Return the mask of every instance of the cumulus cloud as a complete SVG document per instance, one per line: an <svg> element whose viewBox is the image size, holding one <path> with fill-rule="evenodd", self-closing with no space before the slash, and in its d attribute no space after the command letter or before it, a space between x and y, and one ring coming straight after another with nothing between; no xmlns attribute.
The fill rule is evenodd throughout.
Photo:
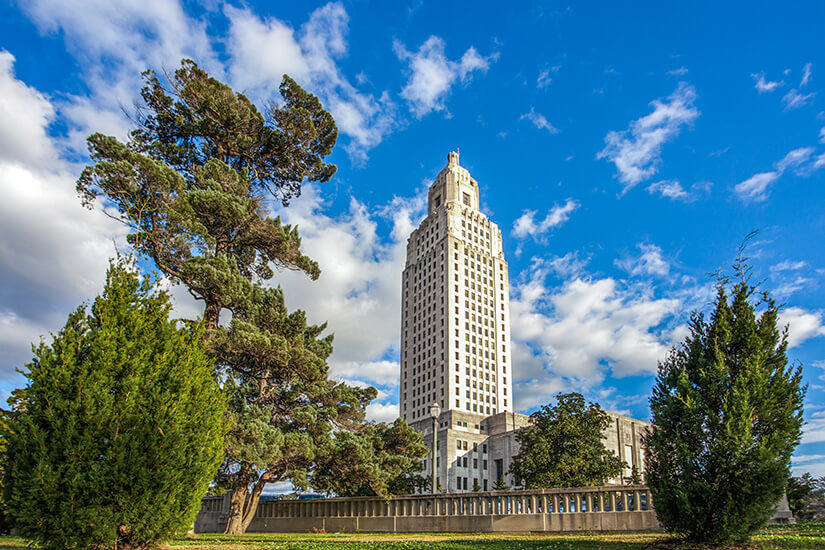
<svg viewBox="0 0 825 550"><path fill-rule="evenodd" d="M172 68L184 57L196 59L216 77L223 78L223 70L211 46L205 22L189 17L180 3L161 0L134 2L127 0L80 0L68 3L57 0L34 0L20 3L20 7L44 33L61 33L64 37L67 49L78 59L85 74L85 84L90 91L88 96L68 96L57 104L64 122L68 125L68 144L76 151L85 152L85 136L94 131L104 131L124 138L130 125L121 107L131 105L140 86L140 72L151 67L157 69Z"/></svg>
<svg viewBox="0 0 825 550"><path fill-rule="evenodd" d="M355 162L363 162L368 152L397 127L396 107L386 91L375 95L359 91L343 74L337 63L347 54L348 15L340 2L331 2L313 11L307 22L297 28L275 18L261 18L247 9L226 5L216 14L225 16L227 35L216 38L208 36L205 22L187 14L179 2L152 0L138 3L121 0L81 0L70 5L54 0L35 0L20 5L44 32L63 32L69 48L81 62L90 92L89 96L70 96L59 104L61 114L69 124L68 141L78 151L85 149L85 137L92 131L101 131L124 138L131 124L122 111L122 106L131 105L140 87L140 73L149 67L158 70L173 69L183 57L194 59L215 77L227 81L259 104L275 98L283 75L288 74L319 97L335 118L342 135L350 139L343 144ZM213 46L213 39L225 43L226 66L219 58Z"/></svg>
<svg viewBox="0 0 825 550"><path fill-rule="evenodd" d="M778 88L784 85L784 81L772 81L766 80L764 71L757 74L755 73L751 75L754 79L755 83L754 87L760 94L773 92Z"/></svg>
<svg viewBox="0 0 825 550"><path fill-rule="evenodd" d="M55 109L43 94L19 81L13 73L13 57L8 52L0 52L0 119L0 191L4 199L0 203L0 276L0 360L0 377L14 376L13 371L31 358L31 343L62 327L69 312L101 291L109 258L115 255L115 243L121 243L126 229L99 210L91 211L83 208L75 192L76 169L59 157L59 147L48 135L47 129Z"/></svg>
<svg viewBox="0 0 825 550"><path fill-rule="evenodd" d="M529 112L521 115L520 120L529 120L536 128L545 130L551 134L555 134L560 131L548 121L545 116L536 112L532 106Z"/></svg>
<svg viewBox="0 0 825 550"><path fill-rule="evenodd" d="M303 86L317 94L335 119L340 131L352 140L344 146L356 162L364 162L368 151L382 141L397 125L396 106L386 91L377 96L359 91L343 74L336 63L347 54L348 13L340 2L333 2L316 9L300 29L295 29L286 23L274 18L261 18L250 10L226 6L224 11L230 23L228 42L228 50L231 57L230 75L233 85L260 99L267 99L275 93L284 75L288 74ZM360 84L367 79L361 74L355 78Z"/></svg>
<svg viewBox="0 0 825 550"><path fill-rule="evenodd" d="M328 214L319 186L307 185L300 198L294 200L288 208L280 208L276 211L286 222L297 226L301 234L303 252L318 262L322 272L318 281L312 281L300 273L288 271L278 273L273 281L284 288L288 307L305 309L311 322L328 322L328 331L335 335L334 350L330 360L331 372L335 377L360 381L388 389L398 385L397 355L399 346L401 285L401 276L406 256L406 239L426 211L425 194L409 198L398 198L378 208L370 208L353 198L347 212L335 216ZM379 222L388 222L390 229L388 236L379 232Z"/></svg>
<svg viewBox="0 0 825 550"><path fill-rule="evenodd" d="M379 422L392 422L399 417L399 409L397 404L373 402L366 407L366 419L370 421Z"/></svg>
<svg viewBox="0 0 825 550"><path fill-rule="evenodd" d="M654 244L646 243L641 243L637 245L641 254L635 257L627 257L620 259L614 260L615 265L627 272L632 276L656 276L663 277L668 275L670 267L668 262L663 259L661 248Z"/></svg>
<svg viewBox="0 0 825 550"><path fill-rule="evenodd" d="M559 226L568 221L572 212L579 208L580 203L569 197L563 205L555 204L548 212L543 220L536 220L537 211L533 210L525 210L519 218L515 221L512 232L515 237L519 239L524 239L530 237L539 242L544 242L549 231Z"/></svg>
<svg viewBox="0 0 825 550"><path fill-rule="evenodd" d="M736 185L733 190L743 202L760 202L766 200L769 194L769 188L789 169L793 170L799 175L807 175L820 167L816 162L808 163L814 151L814 147L804 147L790 151L779 161L774 164L774 170L756 174Z"/></svg>
<svg viewBox="0 0 825 550"><path fill-rule="evenodd" d="M679 310L680 300L650 297L633 286L625 285L611 278L596 279L577 276L566 281L559 287L550 288L544 283L550 269L541 263L536 263L529 269L529 275L514 286L511 302L511 330L515 348L521 347L521 354L529 359L521 363L516 375L516 383L558 377L580 385L591 386L602 381L608 369L616 377L638 374L650 375L656 371L657 362L666 355L669 343L667 331L662 330L662 322Z"/></svg>
<svg viewBox="0 0 825 550"><path fill-rule="evenodd" d="M697 95L694 87L686 83L680 83L676 90L667 98L652 100L653 112L632 122L627 130L609 132L605 138L606 147L596 155L598 159L606 159L615 164L619 181L623 184L623 193L642 181L657 173L661 162L661 154L664 144L676 138L683 127L691 125L699 115L699 111L694 105Z"/></svg>
<svg viewBox="0 0 825 550"><path fill-rule="evenodd" d="M459 81L464 84L469 82L475 72L485 73L488 69L491 61L495 61L495 56L482 57L472 45L458 61L449 60L445 53L446 43L441 37L431 36L415 52L411 52L398 40L394 41L393 48L400 61L407 63L408 80L400 95L407 101L412 112L419 118L431 112L445 110L444 102L454 84Z"/></svg>
<svg viewBox="0 0 825 550"><path fill-rule="evenodd" d="M823 324L823 316L822 312L816 311L809 311L799 307L787 307L780 312L778 323L779 326L783 326L788 325L789 329L788 339L789 347L793 348L800 345L810 338L825 336L825 324Z"/></svg>

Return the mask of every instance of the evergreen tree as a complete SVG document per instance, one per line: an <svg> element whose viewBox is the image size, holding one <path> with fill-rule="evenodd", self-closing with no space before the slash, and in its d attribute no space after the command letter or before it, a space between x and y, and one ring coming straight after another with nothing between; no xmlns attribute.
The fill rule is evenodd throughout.
<svg viewBox="0 0 825 550"><path fill-rule="evenodd" d="M482 488L478 481L479 480L475 480L473 484L472 491L475 492L480 492Z"/></svg>
<svg viewBox="0 0 825 550"><path fill-rule="evenodd" d="M791 455L801 436L802 406L805 389L801 385L801 368L787 366L787 330L777 329L778 307L766 292L759 294L748 278L748 270L741 252L735 268L738 279L732 288L728 300L727 281L720 280L712 313L708 321L700 312L692 314L689 337L661 363L650 403L655 429L646 436L647 456L647 478L659 520L666 529L694 540L715 543L743 542L766 524L785 489Z"/></svg>
<svg viewBox="0 0 825 550"><path fill-rule="evenodd" d="M200 507L200 501L222 457L225 400L214 380L213 360L202 347L202 328L196 324L183 327L168 318L171 307L167 294L152 291L150 281L141 282L131 266L119 262L110 266L103 294L96 299L88 312L82 307L73 312L51 344L40 343L26 373L28 383L23 397L9 414L4 497L18 531L44 548L147 548L168 537L187 530Z"/></svg>
<svg viewBox="0 0 825 550"><path fill-rule="evenodd" d="M509 489L509 488L503 476L498 478L493 486L493 489L497 491L505 491Z"/></svg>
<svg viewBox="0 0 825 550"><path fill-rule="evenodd" d="M225 366L226 390L230 397L229 413L231 426L226 441L226 456L216 481L220 486L233 490L226 532L232 534L244 533L254 517L265 484L289 479L300 488L308 485L307 477L323 453L334 444L333 435L359 430L364 419L365 407L376 395L375 388L358 388L329 380L327 359L332 350L332 336L320 337L326 326L308 326L304 311L288 312L280 288L266 288L255 285L248 306L237 310L228 328L212 331L211 348Z"/></svg>
<svg viewBox="0 0 825 550"><path fill-rule="evenodd" d="M556 395L557 406L546 405L531 415L531 424L517 431L516 438L519 444L519 453L514 458L509 470L517 482L528 489L595 486L604 484L608 479L620 476L624 463L603 445L602 434L610 422L608 415L595 402L585 406L585 398L576 392Z"/></svg>
<svg viewBox="0 0 825 550"><path fill-rule="evenodd" d="M140 127L132 132L129 144L97 133L87 139L93 164L85 168L76 184L85 204L91 208L100 196L119 211L120 220L131 229L128 239L138 252L152 259L160 270L174 282L184 284L195 299L203 301L206 329L217 329L222 310L243 307L249 298L251 280L269 280L273 275L272 266L302 270L315 279L320 274L316 263L300 253L300 239L296 229L267 216L267 196L286 201L300 193L300 185L306 181L328 181L336 167L322 162L337 140L337 130L331 116L322 108L319 101L286 76L280 88L284 105L270 108L266 119L244 95L233 92L230 87L211 77L191 60L184 60L166 87L152 71L144 72L143 105L138 117Z"/></svg>

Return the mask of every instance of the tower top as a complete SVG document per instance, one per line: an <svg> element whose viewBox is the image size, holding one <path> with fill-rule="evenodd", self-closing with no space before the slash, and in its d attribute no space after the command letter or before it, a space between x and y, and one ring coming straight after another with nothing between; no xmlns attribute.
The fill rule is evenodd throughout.
<svg viewBox="0 0 825 550"><path fill-rule="evenodd" d="M459 164L459 151L450 151L447 156L447 164L440 172L430 187L428 197L428 213L432 213L443 204L454 203L477 210L479 209L478 183L471 176L468 170Z"/></svg>

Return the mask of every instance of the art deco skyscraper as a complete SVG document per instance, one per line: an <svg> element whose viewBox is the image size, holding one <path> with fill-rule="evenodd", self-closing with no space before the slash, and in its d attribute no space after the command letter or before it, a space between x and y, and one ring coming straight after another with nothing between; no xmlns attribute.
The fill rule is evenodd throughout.
<svg viewBox="0 0 825 550"><path fill-rule="evenodd" d="M510 345L508 272L503 253L501 230L479 210L479 185L459 163L459 153L449 152L447 164L430 187L428 195L428 215L408 239L406 263L402 279L401 365L400 416L409 422L416 423L430 417L429 406L437 402L443 411L459 411L484 417L512 410L512 354Z"/></svg>

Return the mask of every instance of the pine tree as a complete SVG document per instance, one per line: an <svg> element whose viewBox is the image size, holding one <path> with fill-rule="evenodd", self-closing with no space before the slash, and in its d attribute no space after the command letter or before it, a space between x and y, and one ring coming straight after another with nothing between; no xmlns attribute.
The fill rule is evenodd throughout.
<svg viewBox="0 0 825 550"><path fill-rule="evenodd" d="M482 488L477 479L475 479L473 484L472 491L475 492L480 492Z"/></svg>
<svg viewBox="0 0 825 550"><path fill-rule="evenodd" d="M190 60L183 60L181 67L165 81L149 70L144 74L143 103L136 119L140 125L127 144L96 133L87 140L94 164L83 170L76 187L88 207L100 198L119 212L121 221L129 227L128 241L174 282L184 285L192 296L203 303L206 339L229 398L230 431L226 439L226 456L216 482L234 491L226 533L243 533L254 516L264 485L287 478L302 487L320 451L331 445L332 432L354 430L363 422L366 405L377 395L373 388L363 389L329 381L327 360L332 348L331 337L321 337L324 326L309 326L303 312L287 313L280 291L263 287L279 268L299 270L316 280L320 272L316 263L301 253L297 229L267 215L272 198L286 205L306 181L328 182L336 167L323 161L337 141L336 124L317 99L286 75L280 87L282 104L268 106L264 116L246 97L210 76ZM230 326L220 326L224 310L232 314Z"/></svg>
<svg viewBox="0 0 825 550"><path fill-rule="evenodd" d="M783 492L788 478L791 455L801 436L802 406L805 389L801 385L801 369L787 365L787 328L781 332L777 326L778 307L767 293L760 293L749 283L747 266L741 253L735 268L738 279L728 294L728 281L720 279L710 320L699 313L692 314L689 337L661 363L650 403L655 429L646 436L647 456L647 478L659 520L666 529L694 540L715 543L743 542L766 524Z"/></svg>
<svg viewBox="0 0 825 550"><path fill-rule="evenodd" d="M189 527L222 456L225 400L215 381L213 361L202 347L202 328L197 325L182 326L168 317L172 305L164 292L153 292L148 278L141 282L132 267L121 262L110 266L103 294L94 301L89 312L79 307L50 344L40 343L26 373L28 385L9 417L4 496L18 531L44 548L146 548Z"/></svg>
<svg viewBox="0 0 825 550"><path fill-rule="evenodd" d="M531 424L517 431L516 438L519 444L519 453L514 457L510 470L516 480L527 489L594 486L603 484L609 479L620 475L624 463L603 445L602 434L610 421L608 415L595 402L585 406L585 398L579 393L557 394L556 406L546 405L531 415Z"/></svg>
<svg viewBox="0 0 825 550"><path fill-rule="evenodd" d="M493 486L493 489L497 491L505 491L509 489L508 485L504 479L504 477L503 476L498 478Z"/></svg>
<svg viewBox="0 0 825 550"><path fill-rule="evenodd" d="M93 207L98 196L117 209L121 221L131 229L127 238L138 253L147 256L174 282L183 284L195 299L203 302L206 330L217 329L221 310L242 307L248 302L252 279L267 280L273 276L272 266L301 270L314 279L320 275L317 264L301 253L297 230L267 215L267 196L287 201L300 193L300 185L306 181L328 181L336 166L322 163L337 139L337 130L331 116L322 108L319 101L286 76L281 86L283 106L270 108L266 119L244 95L233 92L230 87L211 77L191 60L184 60L166 87L152 71L144 73L143 106L137 118L140 125L127 144L97 133L87 138L93 165L84 169L76 186L86 206Z"/></svg>

